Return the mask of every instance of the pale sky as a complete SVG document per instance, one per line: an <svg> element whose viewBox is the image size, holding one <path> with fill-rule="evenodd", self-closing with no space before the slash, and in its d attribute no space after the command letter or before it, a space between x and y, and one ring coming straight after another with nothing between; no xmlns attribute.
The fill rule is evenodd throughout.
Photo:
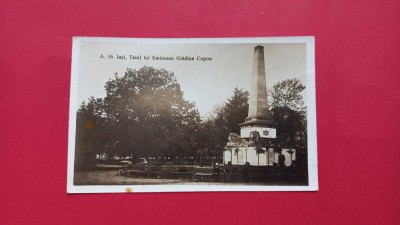
<svg viewBox="0 0 400 225"><path fill-rule="evenodd" d="M258 45L264 46L264 52L266 68L266 80L268 89L278 82L286 79L297 78L306 86L306 43L236 43L232 44L218 43L201 43L197 44L191 43L180 44L172 43L136 43L132 40L123 42L89 41L81 41L80 46L78 83L78 104L92 96L102 98L106 96L104 88L105 83L117 73L122 77L128 68L138 69L144 66L149 66L174 72L184 94L185 99L194 102L202 117L207 117L213 110L215 106L226 102L232 95L233 89L237 87L249 90L251 78L254 47ZM144 55L152 57L153 56L172 57L176 60L143 60ZM195 57L194 61L177 61L176 56L188 56ZM206 57L211 57L212 61L203 62L196 60L197 56ZM142 56L142 60L130 60L128 55ZM128 58L124 60L116 59L117 54ZM107 59L107 55L113 55L114 59ZM306 93L302 93L305 101ZM105 58L99 58L102 54Z"/></svg>

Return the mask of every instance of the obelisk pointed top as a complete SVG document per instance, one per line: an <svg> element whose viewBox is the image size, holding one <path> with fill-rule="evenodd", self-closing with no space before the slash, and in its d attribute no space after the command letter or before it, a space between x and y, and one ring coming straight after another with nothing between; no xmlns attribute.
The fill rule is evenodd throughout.
<svg viewBox="0 0 400 225"><path fill-rule="evenodd" d="M249 107L248 116L245 121L245 123L264 123L264 124L268 122L268 111L267 98L266 77L265 70L264 51L264 47L259 45L254 48L253 63L251 83L249 101Z"/></svg>

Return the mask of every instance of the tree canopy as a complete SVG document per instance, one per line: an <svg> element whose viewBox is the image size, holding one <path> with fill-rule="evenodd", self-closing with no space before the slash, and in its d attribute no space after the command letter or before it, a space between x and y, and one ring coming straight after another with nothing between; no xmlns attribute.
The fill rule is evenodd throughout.
<svg viewBox="0 0 400 225"><path fill-rule="evenodd" d="M277 133L279 140L283 146L288 148L301 147L306 147L307 143L307 134L306 107L305 107L302 93L306 87L298 79L294 78L281 81L274 85L271 91L269 91L269 105L270 113L277 126Z"/></svg>
<svg viewBox="0 0 400 225"><path fill-rule="evenodd" d="M134 158L151 156L172 157L194 157L215 156L217 159L221 157L230 133L240 133L240 124L244 122L248 112L248 104L249 94L246 90L235 88L230 98L226 102L215 109L213 114L209 119L202 121L194 103L186 100L173 72L151 67L143 67L139 69L128 69L122 77L117 74L105 83L106 96L102 98L89 98L87 102L82 103L77 113L75 162L77 168L93 165L96 155L104 154L109 157L116 156L130 156ZM278 82L269 93L269 107L270 115L278 125L278 135L283 147L306 146L307 139L306 124L306 108L303 101L302 92L305 88L297 78Z"/></svg>
<svg viewBox="0 0 400 225"><path fill-rule="evenodd" d="M88 103L83 103L77 113L77 136L85 136L77 140L77 152L89 152L93 154L103 153L123 155L144 156L170 154L185 154L184 150L196 148L197 143L195 139L201 121L198 111L193 103L184 99L180 86L177 82L173 73L162 69L156 69L152 67L143 67L138 70L128 68L124 76L120 77L117 74L105 84L106 96L103 100L91 98ZM85 127L86 122L94 124L92 128ZM101 142L100 146L96 146L96 142Z"/></svg>
<svg viewBox="0 0 400 225"><path fill-rule="evenodd" d="M298 79L294 78L295 79L287 79L280 82L274 85L272 90L269 93L269 105L270 109L281 107L279 108L289 108L293 110L300 111L305 110L304 106L304 102L302 94L301 94L304 89L305 91L305 86Z"/></svg>

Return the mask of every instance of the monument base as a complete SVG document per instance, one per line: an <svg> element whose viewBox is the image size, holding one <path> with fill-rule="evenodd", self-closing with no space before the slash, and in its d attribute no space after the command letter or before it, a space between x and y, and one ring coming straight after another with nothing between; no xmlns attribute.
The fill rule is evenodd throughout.
<svg viewBox="0 0 400 225"><path fill-rule="evenodd" d="M262 148L264 151L264 153L257 153L255 147L244 147L240 146L229 150L225 150L223 156L223 160L224 164L229 164L230 161L232 165L244 165L248 163L252 166L273 166L274 164L278 164L278 153L274 152L273 148L265 149L267 148ZM292 164L292 160L296 160L296 149L282 149L282 153L285 157L285 166L289 166Z"/></svg>
<svg viewBox="0 0 400 225"><path fill-rule="evenodd" d="M251 137L250 133L253 132L258 132L260 136L260 138L276 138L276 125L278 125L270 120L270 119L262 117L250 117L252 118L247 117L245 123L239 124L240 128L240 135L241 137L247 139Z"/></svg>

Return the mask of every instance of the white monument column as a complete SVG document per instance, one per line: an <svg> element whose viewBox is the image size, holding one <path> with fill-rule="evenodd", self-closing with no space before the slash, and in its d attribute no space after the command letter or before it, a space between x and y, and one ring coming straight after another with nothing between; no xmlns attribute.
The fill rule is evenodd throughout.
<svg viewBox="0 0 400 225"><path fill-rule="evenodd" d="M259 45L254 48L253 61L251 80L251 85L249 94L249 107L248 116L243 124L240 124L241 128L241 132L240 136L243 138L249 138L251 132L256 131L259 133L261 138L276 138L276 130L275 125L269 117L268 112L267 94L266 77L265 67L264 52L264 47Z"/></svg>
<svg viewBox="0 0 400 225"><path fill-rule="evenodd" d="M249 106L248 117L246 118L246 122L250 120L257 120L257 118L266 119L268 113L267 98L266 80L265 71L264 50L264 46L257 46L254 48L253 63L250 92L249 101Z"/></svg>

